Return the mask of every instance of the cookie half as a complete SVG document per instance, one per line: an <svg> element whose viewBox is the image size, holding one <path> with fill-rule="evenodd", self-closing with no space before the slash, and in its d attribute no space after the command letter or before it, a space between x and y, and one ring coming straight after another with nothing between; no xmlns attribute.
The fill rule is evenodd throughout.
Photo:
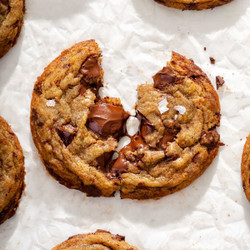
<svg viewBox="0 0 250 250"><path fill-rule="evenodd" d="M154 84L144 84L138 86L138 100L136 106L137 116L141 121L140 133L132 138L131 143L120 151L117 162L113 165L113 169L122 172L121 177L121 197L126 198L139 199L158 198L178 191L186 187L199 177L212 162L218 152L219 147L220 137L215 128L220 125L220 106L218 96L207 76L194 62L177 53L173 52L171 61L160 71L153 77Z"/></svg>
<svg viewBox="0 0 250 250"><path fill-rule="evenodd" d="M250 203L250 137L249 135L245 144L243 153L242 158L241 170L242 178L243 188L245 192L247 198Z"/></svg>
<svg viewBox="0 0 250 250"><path fill-rule="evenodd" d="M139 249L133 246L132 246L125 242L125 237L123 236L117 235L113 235L109 232L102 230L98 230L94 233L93 233L78 235L71 237L66 241L58 245L51 250L83 250L104 250L108 249L119 250L137 250Z"/></svg>
<svg viewBox="0 0 250 250"><path fill-rule="evenodd" d="M4 119L0 116L0 179L0 224L15 214L24 186L24 173L25 175L24 166L24 159L22 149L16 136L13 132L10 127Z"/></svg>
<svg viewBox="0 0 250 250"><path fill-rule="evenodd" d="M153 0L160 4L164 5L168 7L175 8L183 10L199 10L212 8L226 4L233 1L234 0Z"/></svg>
<svg viewBox="0 0 250 250"><path fill-rule="evenodd" d="M124 128L125 122L129 115L123 108L119 99L113 98L107 98L101 99L98 94L98 90L102 86L103 78L103 71L101 65L101 52L97 44L94 40L89 40L75 45L71 48L65 51L47 67L41 77L39 77L35 85L31 105L31 129L34 141L37 148L46 167L52 176L56 178L60 183L70 188L74 188L85 192L91 196L112 196L115 191L120 188L120 182L118 178L110 175L110 165L112 162L112 157L118 144L118 140L124 133Z"/></svg>
<svg viewBox="0 0 250 250"><path fill-rule="evenodd" d="M23 23L23 18L25 6L25 1L23 0L0 0L0 58L6 54L9 50L12 46L13 47L16 42L21 30Z"/></svg>

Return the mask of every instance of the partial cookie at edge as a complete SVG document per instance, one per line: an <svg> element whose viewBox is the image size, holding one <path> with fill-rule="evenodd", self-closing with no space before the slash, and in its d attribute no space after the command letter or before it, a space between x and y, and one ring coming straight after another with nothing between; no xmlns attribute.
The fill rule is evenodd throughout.
<svg viewBox="0 0 250 250"><path fill-rule="evenodd" d="M160 4L164 5L168 7L184 10L200 10L212 8L219 6L224 5L233 1L234 0L153 0L156 2Z"/></svg>
<svg viewBox="0 0 250 250"><path fill-rule="evenodd" d="M250 203L250 135L249 135L246 141L243 152L242 159L241 168L242 182L244 191L247 198Z"/></svg>
<svg viewBox="0 0 250 250"><path fill-rule="evenodd" d="M70 250L83 249L83 248L87 250L95 249L102 250L108 249L119 250L137 250L139 249L125 242L125 238L124 236L116 235L112 235L110 232L102 230L98 230L94 233L93 233L78 235L70 237L68 240L58 245L51 250Z"/></svg>
<svg viewBox="0 0 250 250"><path fill-rule="evenodd" d="M0 172L0 224L6 220L14 215L16 210L24 188L24 177L25 173L24 166L24 158L21 146L16 136L13 132L10 127L4 119L0 116L0 161L1 165Z"/></svg>
<svg viewBox="0 0 250 250"><path fill-rule="evenodd" d="M4 56L9 50L10 48L14 46L21 31L21 30L23 23L23 19L25 7L25 0L14 0L4 1L2 0L2 4L0 1L0 54L0 58Z"/></svg>

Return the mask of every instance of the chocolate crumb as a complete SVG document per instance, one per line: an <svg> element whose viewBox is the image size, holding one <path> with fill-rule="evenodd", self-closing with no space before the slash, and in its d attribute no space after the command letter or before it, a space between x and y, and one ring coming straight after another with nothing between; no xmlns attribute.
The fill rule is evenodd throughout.
<svg viewBox="0 0 250 250"><path fill-rule="evenodd" d="M204 51L208 50L206 49L208 48L204 47Z"/></svg>
<svg viewBox="0 0 250 250"><path fill-rule="evenodd" d="M225 82L223 77L219 76L216 76L216 85L217 89L218 89L223 86Z"/></svg>
<svg viewBox="0 0 250 250"><path fill-rule="evenodd" d="M214 65L216 61L213 57L209 57L210 61L210 63Z"/></svg>

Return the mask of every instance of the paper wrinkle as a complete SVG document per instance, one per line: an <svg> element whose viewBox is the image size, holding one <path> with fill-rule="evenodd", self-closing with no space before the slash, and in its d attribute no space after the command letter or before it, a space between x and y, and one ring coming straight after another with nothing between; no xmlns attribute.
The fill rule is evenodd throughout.
<svg viewBox="0 0 250 250"><path fill-rule="evenodd" d="M26 11L24 27L16 45L0 61L0 98L1 114L10 124L20 140L25 156L26 178L26 187L16 215L0 226L0 250L47 250L64 241L72 235L91 232L102 229L126 236L126 241L142 250L214 249L250 249L250 205L246 199L241 185L240 166L242 152L246 137L249 133L250 115L250 43L250 2L236 0L225 6L203 11L181 11L164 7L151 0L87 0L83 1L75 0L68 1L62 0L26 0ZM152 76L165 66L173 50L191 59L204 71L215 86L215 77L219 75L224 77L226 83L218 91L220 99L222 116L220 129L221 139L226 145L220 148L219 154L209 168L195 182L185 189L156 201L143 201L121 200L118 193L112 198L91 198L78 191L69 189L56 182L47 172L40 159L32 140L29 124L30 104L34 84L46 66L64 50L76 43L88 39L95 39L102 49L105 87L100 91L102 96L120 97L126 111L135 116L135 105L137 98L137 84L152 83ZM215 65L210 64L209 57L214 57L216 61Z"/></svg>

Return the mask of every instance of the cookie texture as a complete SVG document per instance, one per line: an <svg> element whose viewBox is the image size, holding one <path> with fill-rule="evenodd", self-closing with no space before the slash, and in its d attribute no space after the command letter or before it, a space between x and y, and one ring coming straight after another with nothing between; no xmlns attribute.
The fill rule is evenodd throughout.
<svg viewBox="0 0 250 250"><path fill-rule="evenodd" d="M94 40L89 40L75 45L70 49L65 51L47 67L41 77L38 78L34 88L31 106L31 128L34 141L45 165L50 173L62 184L70 188L74 188L82 191L92 196L112 196L115 191L119 188L119 179L109 175L109 162L111 162L113 153L118 145L118 140L123 130L123 126L128 115L123 109L119 99L113 98L100 99L98 95L98 89L102 86L103 78L103 71L101 67L101 52L97 44Z"/></svg>
<svg viewBox="0 0 250 250"><path fill-rule="evenodd" d="M112 196L116 190L120 190L122 198L142 199L159 198L177 191L185 187L201 175L210 164L218 152L220 137L216 130L220 123L220 106L217 94L205 73L190 60L174 52L171 61L159 72L154 77L154 84L144 84L138 86L138 99L136 106L137 117L140 121L140 128L137 134L131 137L131 142L119 151L118 158L114 158L119 139L126 134L125 123L129 115L123 108L119 99L115 98L100 98L97 91L102 85L103 71L101 65L101 52L94 40L77 43L70 49L65 51L49 65L38 79L35 85L31 105L31 128L34 141L44 163L50 174L67 187L81 190L91 196Z"/></svg>
<svg viewBox="0 0 250 250"><path fill-rule="evenodd" d="M120 159L123 155L126 160L128 172L122 174L121 185L121 196L124 198L144 199L149 198L158 198L170 194L186 187L202 174L211 163L217 154L219 147L220 137L215 128L220 125L220 106L218 96L207 76L194 62L177 53L173 52L171 61L160 71L153 77L154 81L154 85L148 84L138 85L138 101L136 105L138 116L141 120L140 134L136 137L132 139L132 147L125 149L120 154Z"/></svg>
<svg viewBox="0 0 250 250"><path fill-rule="evenodd" d="M250 135L249 135L245 144L242 157L241 171L242 177L243 188L245 192L247 198L250 203Z"/></svg>
<svg viewBox="0 0 250 250"><path fill-rule="evenodd" d="M153 0L160 4L165 5L165 6L179 9L184 10L199 10L212 8L226 4L231 2L234 0Z"/></svg>
<svg viewBox="0 0 250 250"><path fill-rule="evenodd" d="M66 241L53 248L52 250L104 250L108 249L119 250L137 250L139 249L133 246L132 246L125 242L125 237L123 236L117 235L113 235L109 232L102 230L98 230L94 233L93 233L78 235L71 237Z"/></svg>
<svg viewBox="0 0 250 250"><path fill-rule="evenodd" d="M24 187L24 175L25 173L24 168L24 159L22 149L16 136L13 132L10 127L4 119L0 116L0 224L15 214L18 204L20 198Z"/></svg>
<svg viewBox="0 0 250 250"><path fill-rule="evenodd" d="M25 1L23 0L0 0L0 57L4 56L9 50L10 48L14 46L19 35L23 24L23 18L25 6Z"/></svg>

